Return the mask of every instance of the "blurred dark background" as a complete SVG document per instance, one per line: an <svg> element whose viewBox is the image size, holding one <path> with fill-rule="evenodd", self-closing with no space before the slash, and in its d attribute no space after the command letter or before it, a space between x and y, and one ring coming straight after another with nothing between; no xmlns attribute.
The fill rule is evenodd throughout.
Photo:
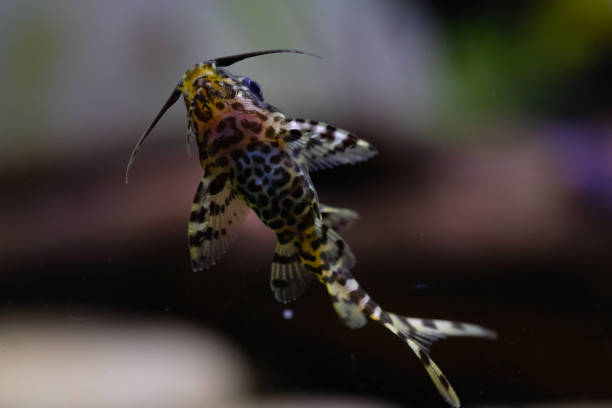
<svg viewBox="0 0 612 408"><path fill-rule="evenodd" d="M252 214L226 256L204 274L190 271L186 235L188 212L201 172L196 157L185 155L185 113L179 104L166 115L140 153L127 186L122 179L130 150L186 68L196 62L241 52L282 47L304 49L323 56L323 61L298 55L272 55L244 61L231 70L258 80L268 101L290 116L321 120L352 131L373 143L381 154L368 162L312 175L323 203L356 209L362 217L344 236L359 260L353 274L384 308L409 316L454 319L482 324L499 332L499 340L450 339L434 344L433 355L466 405L602 402L612 400L608 368L612 362L611 271L612 265L612 3L606 0L510 1L492 2L242 1L168 2L159 1L51 2L0 2L0 267L0 400L32 406L10 393L17 387L29 388L28 377L10 377L14 367L36 372L41 366L6 345L9 331L20 342L34 335L23 327L42 327L36 336L75 330L87 332L89 325L148 324L171 331L176 325L219 336L241 354L250 373L246 394L255 396L340 394L402 405L445 407L412 351L386 331L372 324L355 332L342 327L323 288L315 285L293 305L277 304L267 286L275 237ZM167 346L181 348L181 339L172 338ZM282 318L286 308L294 312L291 319ZM127 356L122 365L138 364Z"/></svg>

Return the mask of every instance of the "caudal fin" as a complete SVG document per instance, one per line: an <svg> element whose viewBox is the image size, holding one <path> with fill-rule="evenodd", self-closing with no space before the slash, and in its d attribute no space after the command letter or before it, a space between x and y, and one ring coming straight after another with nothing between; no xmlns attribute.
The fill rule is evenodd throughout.
<svg viewBox="0 0 612 408"><path fill-rule="evenodd" d="M492 339L496 338L495 332L480 326L467 323L442 320L425 319L400 316L383 310L361 287L345 265L341 257L332 257L330 252L329 258L336 260L326 275L325 282L334 307L344 324L351 328L359 328L366 324L366 316L382 325L408 344L421 361L425 369L443 398L453 407L460 407L460 402L455 391L441 370L429 355L429 346L436 340L452 336L463 336L488 338ZM347 244L334 234L332 249L336 251Z"/></svg>
<svg viewBox="0 0 612 408"><path fill-rule="evenodd" d="M453 407L460 407L460 402L453 388L441 370L429 355L429 347L433 341L450 336L460 336L479 337L495 339L496 333L483 327L467 323L444 320L436 320L405 317L382 311L386 316L376 321L383 325L407 343L421 361L425 369L443 398Z"/></svg>
<svg viewBox="0 0 612 408"><path fill-rule="evenodd" d="M406 342L419 358L438 391L445 400L447 402L452 406L458 408L462 405L455 391L438 366L430 357L428 352L421 346L411 339L407 337Z"/></svg>
<svg viewBox="0 0 612 408"><path fill-rule="evenodd" d="M345 308L359 309L366 316L382 325L408 344L420 360L441 396L453 407L460 407L460 402L455 391L441 370L429 355L429 346L436 340L452 336L482 337L492 339L496 339L496 333L483 327L467 323L444 320L438 320L415 318L400 316L386 311L373 301L367 293L362 289L354 278L350 275L342 286L349 292L347 298L352 299L352 306L345 305Z"/></svg>
<svg viewBox="0 0 612 408"><path fill-rule="evenodd" d="M368 317L385 327L405 342L414 352L423 364L425 369L443 398L453 407L460 407L460 402L454 390L440 369L429 355L429 346L436 340L452 336L464 336L488 338L492 339L496 338L495 332L474 324L444 320L425 319L400 316L386 311L379 306L365 291L351 274L350 270L356 263L348 245L329 224L319 222L317 226L320 230L320 241L325 242L325 249L321 257L325 262L326 267L320 273L319 279L326 286L332 301L334 308L345 325L354 329L359 328L366 324Z"/></svg>

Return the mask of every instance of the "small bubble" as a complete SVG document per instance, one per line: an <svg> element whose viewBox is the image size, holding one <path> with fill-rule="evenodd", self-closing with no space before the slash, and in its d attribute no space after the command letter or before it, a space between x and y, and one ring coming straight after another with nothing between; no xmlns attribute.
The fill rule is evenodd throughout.
<svg viewBox="0 0 612 408"><path fill-rule="evenodd" d="M293 310L291 309L284 309L282 313L283 318L287 320L291 320L293 318L294 314Z"/></svg>

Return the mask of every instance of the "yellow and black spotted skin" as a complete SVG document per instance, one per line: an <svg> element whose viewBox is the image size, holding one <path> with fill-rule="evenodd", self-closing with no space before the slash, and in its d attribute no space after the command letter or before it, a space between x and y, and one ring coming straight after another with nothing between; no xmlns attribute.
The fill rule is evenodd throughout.
<svg viewBox="0 0 612 408"><path fill-rule="evenodd" d="M188 226L189 248L193 270L201 271L213 264L227 249L250 209L276 234L278 240L272 262L270 285L276 299L284 303L295 300L305 291L314 276L326 287L334 307L342 321L350 328L361 328L369 318L381 324L403 340L414 350L443 397L453 406L459 407L459 401L452 387L429 355L428 347L434 340L449 336L495 337L494 333L482 327L465 323L404 317L383 310L361 287L350 272L356 261L348 245L337 232L357 219L357 214L351 210L331 207L321 204L309 175L313 171L369 159L377 153L371 144L347 131L320 122L301 119L288 119L277 109L264 101L259 85L249 78L233 75L223 68L245 58L277 52L304 52L289 50L273 50L220 58L198 64L187 70L161 111L139 141L128 164L129 169L140 146L164 112L182 96L187 109L188 138L195 137L204 174L195 194Z"/></svg>
<svg viewBox="0 0 612 408"><path fill-rule="evenodd" d="M186 72L179 86L188 110L188 124L190 132L196 136L202 166L205 172L200 193L196 197L191 217L190 244L194 270L201 270L215 260L209 253L200 250L205 241L213 241L227 235L232 226L222 223L214 227L205 222L210 209L199 205L203 191L208 199L222 193L226 188L235 193L227 195L219 206L213 206L214 215L223 214L232 200L239 199L252 209L262 221L276 233L281 250L275 254L274 263L283 265L299 261L299 268L307 269L324 282L326 270L325 263L329 227L323 223L317 195L310 179L307 161L299 158L303 151L311 151L311 157L318 151L314 148L325 149L321 163L334 163L330 156L343 154L352 161L363 160L375 154L373 146L349 133L315 121L287 120L281 112L264 101L250 79L243 77L236 77L210 63L198 64ZM296 271L288 276L281 274L271 280L272 287L280 290L292 284ZM308 139L302 143L305 128L316 130L316 136L308 135ZM229 218L236 217L232 214L224 215Z"/></svg>

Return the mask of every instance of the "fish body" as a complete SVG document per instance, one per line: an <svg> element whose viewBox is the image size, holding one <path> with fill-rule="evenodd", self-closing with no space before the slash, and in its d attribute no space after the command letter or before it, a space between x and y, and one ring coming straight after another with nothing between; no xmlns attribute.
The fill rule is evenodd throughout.
<svg viewBox="0 0 612 408"><path fill-rule="evenodd" d="M188 227L189 246L192 268L199 272L209 267L226 251L236 234L236 230L251 209L278 237L272 262L270 286L277 300L285 304L298 299L314 277L327 288L334 308L345 325L351 328L359 328L366 324L368 318L381 324L407 343L419 358L442 396L453 406L460 406L457 395L441 371L429 356L428 347L434 340L449 336L495 337L495 333L482 327L467 323L404 317L385 311L364 290L350 272L355 263L355 258L348 245L337 233L358 218L354 211L322 205L310 177L309 172L369 159L377 153L371 144L349 132L321 122L302 119L288 119L276 108L266 102L258 84L250 78L232 74L223 68L244 58L274 52L297 52L288 50L274 50L221 58L198 64L187 70L160 112L134 149L128 170L140 145L164 112L182 96L187 109L188 139L195 137L204 174L194 197Z"/></svg>

